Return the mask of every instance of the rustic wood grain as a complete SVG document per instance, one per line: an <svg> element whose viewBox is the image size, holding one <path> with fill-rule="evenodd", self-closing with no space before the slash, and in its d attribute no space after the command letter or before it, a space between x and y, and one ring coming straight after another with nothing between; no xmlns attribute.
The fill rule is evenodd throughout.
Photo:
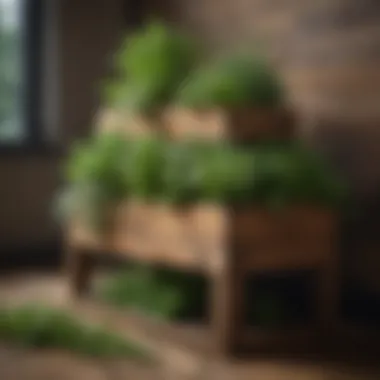
<svg viewBox="0 0 380 380"><path fill-rule="evenodd" d="M99 234L77 223L71 226L74 231L68 235L67 267L73 295L80 295L88 288L93 264L93 255L106 251L128 259L202 272L210 278L211 282L210 312L215 348L225 354L236 352L244 342L244 283L247 273L282 270L314 270L318 272L317 295L317 312L319 332L325 332L336 323L339 291L337 274L338 264L334 239L336 228L334 214L328 210L307 206L290 207L277 212L258 207L234 208L204 204L184 208L161 204L148 204L143 202L129 201L110 208L109 219L111 221L105 234Z"/></svg>
<svg viewBox="0 0 380 380"><path fill-rule="evenodd" d="M232 211L228 208L205 205L183 210L165 205L155 204L146 205L133 202L127 202L115 210L114 229L103 236L83 227L74 226L75 233L71 234L70 245L102 249L111 249L120 255L158 262L197 268L207 268L208 273L218 273L225 270L227 256L231 250L238 249L240 262L248 270L295 267L305 269L318 266L331 259L331 235L335 228L335 216L326 210L310 207L296 207L277 212L258 208L251 208Z"/></svg>
<svg viewBox="0 0 380 380"><path fill-rule="evenodd" d="M236 142L253 142L265 140L277 140L275 139L288 140L293 138L295 133L293 116L289 111L282 109L245 109L227 110L219 109L200 111L188 109L170 108L163 114L164 122L168 135L171 139L178 140L189 138L200 138L208 140L226 140Z"/></svg>
<svg viewBox="0 0 380 380"><path fill-rule="evenodd" d="M118 109L107 108L99 111L96 122L96 133L100 134L107 133L116 133L127 136L145 136L156 133L159 134L162 129L160 117L160 113L148 114L140 114Z"/></svg>

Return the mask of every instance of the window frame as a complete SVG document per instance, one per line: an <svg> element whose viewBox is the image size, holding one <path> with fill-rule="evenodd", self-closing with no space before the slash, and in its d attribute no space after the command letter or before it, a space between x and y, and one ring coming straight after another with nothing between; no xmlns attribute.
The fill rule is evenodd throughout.
<svg viewBox="0 0 380 380"><path fill-rule="evenodd" d="M42 0L23 0L23 9L21 17L23 22L24 46L25 51L24 56L23 71L25 90L24 116L23 120L26 130L25 144L36 145L41 143L43 135L41 114L42 106L42 62L43 48L42 44L43 28L43 11Z"/></svg>
<svg viewBox="0 0 380 380"><path fill-rule="evenodd" d="M42 152L46 150L45 136L42 120L42 80L43 58L44 51L43 47L44 21L44 0L21 0L22 9L20 10L21 26L21 32L23 36L23 57L21 77L21 82L23 87L22 120L25 136L19 141L13 141L7 142L6 140L0 141L0 154L6 153L29 153Z"/></svg>

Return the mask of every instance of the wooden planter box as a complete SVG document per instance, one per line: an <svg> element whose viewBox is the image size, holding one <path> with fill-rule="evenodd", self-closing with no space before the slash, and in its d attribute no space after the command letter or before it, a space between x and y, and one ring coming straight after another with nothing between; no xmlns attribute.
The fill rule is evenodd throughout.
<svg viewBox="0 0 380 380"><path fill-rule="evenodd" d="M305 206L293 207L276 212L254 206L240 209L236 209L207 205L198 205L185 209L156 204L146 204L135 202L126 202L115 209L110 220L111 227L105 235L97 235L78 225L73 225L68 235L68 242L70 249L71 276L73 288L77 294L86 288L89 275L89 263L91 252L112 251L121 257L193 270L200 271L209 276L212 282L212 320L217 346L224 351L230 351L244 343L243 322L243 280L249 272L293 270L314 270L320 273L317 290L318 316L319 327L330 328L336 317L337 291L335 236L336 227L334 214L328 210Z"/></svg>
<svg viewBox="0 0 380 380"><path fill-rule="evenodd" d="M247 269L256 269L269 270L274 267L289 266L304 268L320 264L329 259L333 235L335 230L334 215L328 211L311 207L295 207L276 212L258 208L242 209L238 210L208 205L195 206L189 209L174 208L166 205L154 204L148 205L136 202L126 202L115 209L110 222L112 226L103 233L97 233L79 225L74 225L69 234L69 239L72 245L81 244L101 248L110 247L122 255L128 254L134 257L176 266L180 265L189 269L196 269L211 273L220 271L230 258L230 252L234 252L234 259Z"/></svg>
<svg viewBox="0 0 380 380"><path fill-rule="evenodd" d="M97 124L99 133L112 132L120 132L127 135L146 135L154 133L159 133L176 140L191 138L197 138L205 140L228 140L236 142L255 142L265 140L289 140L295 136L293 115L286 109L273 110L269 109L225 110L194 111L189 109L170 108L151 116L133 115L123 111L103 110L99 115Z"/></svg>
<svg viewBox="0 0 380 380"><path fill-rule="evenodd" d="M205 140L227 140L235 142L255 142L265 140L289 140L293 138L295 133L293 116L287 109L242 109L232 110L218 109L202 111L198 111L187 109L173 108L165 111L163 117L164 123L168 136L174 139L195 138L199 138Z"/></svg>
<svg viewBox="0 0 380 380"><path fill-rule="evenodd" d="M104 109L99 112L96 122L97 133L99 134L116 132L128 136L144 136L162 132L164 128L163 128L160 113L153 115L133 114L126 111L109 109Z"/></svg>

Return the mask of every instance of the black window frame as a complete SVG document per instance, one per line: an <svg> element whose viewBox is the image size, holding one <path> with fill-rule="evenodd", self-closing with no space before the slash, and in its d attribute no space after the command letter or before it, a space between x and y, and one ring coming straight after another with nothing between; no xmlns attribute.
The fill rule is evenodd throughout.
<svg viewBox="0 0 380 380"><path fill-rule="evenodd" d="M44 28L43 27L43 0L23 0L23 11L21 17L23 21L24 47L25 51L24 56L23 70L25 89L24 119L23 121L27 132L25 144L38 145L43 141L43 133L41 113L42 109L42 82L43 44L42 44Z"/></svg>
<svg viewBox="0 0 380 380"><path fill-rule="evenodd" d="M0 154L5 153L27 153L44 151L46 147L44 129L42 121L42 77L43 61L44 9L45 11L44 2L47 0L21 0L21 6L20 13L23 47L21 82L23 87L22 122L25 129L23 138L18 141L12 141L0 140Z"/></svg>

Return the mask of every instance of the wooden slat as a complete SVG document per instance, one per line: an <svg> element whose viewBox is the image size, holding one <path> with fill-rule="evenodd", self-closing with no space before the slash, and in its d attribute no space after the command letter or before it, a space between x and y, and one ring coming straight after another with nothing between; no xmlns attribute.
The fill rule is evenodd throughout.
<svg viewBox="0 0 380 380"><path fill-rule="evenodd" d="M380 7L378 1L368 0L355 1L345 0L337 0L339 1L323 2L319 1L305 6L302 19L301 27L306 33L314 31L319 33L330 32L337 29L346 30L352 27L357 27L376 24L378 21L380 13Z"/></svg>
<svg viewBox="0 0 380 380"><path fill-rule="evenodd" d="M144 261L173 265L183 268L198 269L212 273L219 273L225 270L229 254L237 255L236 259L248 270L263 270L283 268L308 268L317 266L330 259L330 236L334 228L334 215L315 209L291 209L284 213L272 213L265 210L250 209L235 213L227 213L221 208L200 206L184 213L179 212L166 206L140 205L126 205L115 219L115 230L104 238L77 227L71 238L71 245L91 248L99 250L104 249L110 250L122 256ZM141 231L134 228L136 215L140 218ZM231 237L233 246L228 245ZM233 253L236 245L238 253Z"/></svg>
<svg viewBox="0 0 380 380"><path fill-rule="evenodd" d="M303 32L302 28L298 31L294 31L294 36L290 42L292 46L290 48L292 56L292 63L298 67L311 67L320 68L333 65L337 65L346 67L352 64L366 64L370 63L374 64L380 61L380 27L378 23L375 25L365 25L348 30L326 31L309 35Z"/></svg>
<svg viewBox="0 0 380 380"><path fill-rule="evenodd" d="M161 132L161 121L159 117L161 115L146 115L131 113L126 111L113 109L103 109L99 111L96 122L96 133L120 133L121 135L132 136L144 136Z"/></svg>
<svg viewBox="0 0 380 380"><path fill-rule="evenodd" d="M327 94L336 96L343 95L347 92L352 93L365 93L368 91L374 91L379 89L380 83L380 72L378 63L371 62L365 65L355 65L313 68L303 68L291 67L280 70L280 72L283 76L287 87L293 92L298 92L302 90L312 93L322 92Z"/></svg>
<svg viewBox="0 0 380 380"><path fill-rule="evenodd" d="M287 140L294 137L294 124L293 115L286 109L263 109L256 108L231 110L213 109L202 112L189 109L170 108L165 111L163 118L165 126L167 130L167 135L174 140L180 140L190 138L200 138L210 140L224 140L236 142L255 142L269 139L282 139Z"/></svg>

